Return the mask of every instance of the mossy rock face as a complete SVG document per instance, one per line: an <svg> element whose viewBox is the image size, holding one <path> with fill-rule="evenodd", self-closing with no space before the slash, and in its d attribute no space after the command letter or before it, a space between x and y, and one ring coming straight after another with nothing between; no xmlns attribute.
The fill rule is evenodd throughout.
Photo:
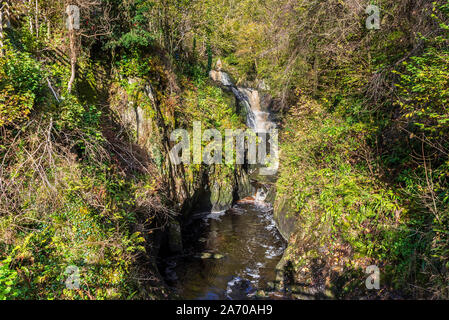
<svg viewBox="0 0 449 320"><path fill-rule="evenodd" d="M248 174L241 168L238 168L236 171L237 180L238 196L239 199L242 199L246 197L250 196L254 194L253 186L251 184L250 178Z"/></svg>
<svg viewBox="0 0 449 320"><path fill-rule="evenodd" d="M238 105L235 97L232 91L224 90L223 91L223 96L227 105L232 106L232 109L237 112L238 110Z"/></svg>
<svg viewBox="0 0 449 320"><path fill-rule="evenodd" d="M210 191L210 204L211 202L213 212L222 211L230 209L235 201L249 196L254 194L254 189L248 176L244 170L240 167L237 167L233 173L223 174L216 176L213 182L211 182L209 187Z"/></svg>
<svg viewBox="0 0 449 320"><path fill-rule="evenodd" d="M129 130L133 137L133 142L137 143L139 146L150 152L159 144L155 135L155 125L153 117L152 117L148 100L152 101L154 100L151 89L148 85L145 90L136 88L135 94L130 93L118 83L115 82L112 86L114 89L112 89L110 107L120 118L121 123L124 125L124 129ZM145 83L145 79L136 78L132 78L128 80L129 85L134 85L137 83Z"/></svg>
<svg viewBox="0 0 449 320"><path fill-rule="evenodd" d="M229 183L224 182L220 183L216 182L210 188L211 193L210 197L210 201L212 205L212 212L224 211L230 209L233 203L233 195L234 187Z"/></svg>
<svg viewBox="0 0 449 320"><path fill-rule="evenodd" d="M277 225L279 231L284 239L288 240L295 231L296 221L295 212L291 202L286 196L277 196L275 201L274 210L274 219Z"/></svg>

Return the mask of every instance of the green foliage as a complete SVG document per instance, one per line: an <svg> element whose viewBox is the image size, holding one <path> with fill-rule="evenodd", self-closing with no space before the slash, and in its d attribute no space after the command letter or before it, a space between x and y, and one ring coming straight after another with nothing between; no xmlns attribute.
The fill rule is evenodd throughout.
<svg viewBox="0 0 449 320"><path fill-rule="evenodd" d="M62 101L62 103L58 106L59 110L58 116L56 119L57 128L60 129L73 130L78 128L82 130L88 134L97 133L98 128L101 115L101 111L98 110L96 106L89 106L85 107L78 102L74 96L69 96Z"/></svg>
<svg viewBox="0 0 449 320"><path fill-rule="evenodd" d="M155 38L155 34L147 29L148 21L152 20L151 13L152 15L152 9L155 5L155 1L141 0L136 0L132 1L127 1L118 5L118 9L126 14L126 20L119 28L118 25L110 40L105 47L114 49L123 48L129 50L133 50L141 48L147 48L154 43ZM108 2L116 2L112 1L108 0Z"/></svg>
<svg viewBox="0 0 449 320"><path fill-rule="evenodd" d="M85 128L98 120L91 120L85 112L80 111L74 119L63 116L63 127L55 122L54 134L71 136L71 143L75 146L84 146L85 152L82 161L76 161L72 154L65 148L52 144L47 153L41 154L40 148L34 149L34 141L46 141L46 130L32 134L22 133L19 139L5 148L16 148L16 153L5 159L9 165L2 179L10 184L11 197L0 202L3 208L5 201L14 201L15 207L5 211L0 220L0 233L5 241L0 242L0 299L99 299L126 298L136 294L137 285L130 279L136 257L145 250L144 245L145 240L139 232L131 232L131 226L136 223L136 202L138 192L141 198L146 196L138 182L125 179L117 173L107 158L98 161L99 156L108 157L102 146L103 138L99 139L94 135L102 135L96 130ZM71 265L78 266L81 276L80 290L69 290L64 286L68 276L65 272L66 268ZM37 178L33 167L24 166L22 154L26 153L38 155L47 169ZM15 216L14 208L20 210L22 219L18 227L12 223ZM84 126L83 131L67 127L71 121L81 121L80 126ZM29 188L34 192L20 192L24 188Z"/></svg>
<svg viewBox="0 0 449 320"><path fill-rule="evenodd" d="M306 234L305 226L310 227L320 224L320 228L327 231L321 234L322 242L326 236L329 241L337 239L349 243L358 254L374 257L376 253L380 256L388 245L381 243L382 237L375 239L364 233L366 229L371 229L369 233L382 231L386 225L391 224L390 220L399 209L397 197L392 190L377 184L369 174L367 166L362 163L356 164L354 156L366 146L361 145L361 138L369 132L366 128L357 124L352 125L339 121L324 113L322 109L318 109L311 103L306 103L300 107L307 115L306 119L301 119L296 116L290 116L284 133L282 146L284 167L281 171L280 177L277 184L278 188L279 198L286 197L293 200L294 208L301 216L301 222L305 224L298 227ZM299 108L292 111L297 112Z"/></svg>
<svg viewBox="0 0 449 320"><path fill-rule="evenodd" d="M146 168L144 177L135 173L135 165L151 155L145 149L162 149L169 130L180 127L190 128L194 120L201 120L204 128L242 128L243 119L236 114L234 97L211 84L205 75L212 67L213 56L222 57L224 68L235 76L239 85L251 85L264 78L270 85L270 92L283 107L294 106L284 118L277 206L283 199L291 205L286 214L295 219L296 227L287 252L299 274L316 259L323 259L328 269L344 267L349 272L336 271L346 282L353 274L358 282L362 267L372 263L382 266L387 288L401 289L413 296L447 297L449 254L449 159L449 118L448 114L449 86L449 4L448 0L404 2L388 0L382 2L382 32L365 30L363 7L336 0L199 1L181 0L103 0L89 7L72 49L66 42L67 32L60 14L66 2L37 0L39 15L32 3L22 2L13 8L14 26L6 31L6 55L0 59L0 126L3 130L0 144L2 189L0 225L0 298L80 299L133 297L138 287L132 279L134 263L147 244L141 234L133 231L144 210L146 223L154 218L152 210L164 212L165 189L158 185L159 176L149 174L153 169L166 179L160 184L179 183L183 173L191 194L199 185L201 167L193 165L176 177L167 177L166 155L160 152L153 159L158 168ZM134 147L131 137L109 104L114 99L123 108L139 106L146 114L151 133L143 150ZM77 265L82 273L81 289L73 292L64 288L66 266ZM235 167L212 167L209 178L230 187ZM76 88L71 95L65 95L72 55L77 55ZM61 99L59 104L43 89L47 75ZM353 279L341 288L345 295L358 290ZM20 130L18 124L32 115L34 121ZM142 89L151 84L153 97ZM116 97L111 91L121 86Z"/></svg>
<svg viewBox="0 0 449 320"><path fill-rule="evenodd" d="M11 258L9 257L0 262L0 300L5 300L10 297L17 298L21 292L15 287L18 276L17 270L10 269Z"/></svg>
<svg viewBox="0 0 449 320"><path fill-rule="evenodd" d="M155 71L152 67L156 64L148 57L142 59L142 55L137 51L133 51L133 52L123 55L119 61L116 61L116 65L118 70L120 74L124 79L129 78L138 77L145 78L149 76L150 72ZM121 81L126 81L125 79Z"/></svg>
<svg viewBox="0 0 449 320"><path fill-rule="evenodd" d="M26 119L34 106L37 98L41 98L42 86L43 85L42 78L44 75L38 63L28 54L7 48L5 57L0 57L0 126L19 120Z"/></svg>
<svg viewBox="0 0 449 320"><path fill-rule="evenodd" d="M129 32L121 36L120 39L115 42L111 42L111 44L107 47L123 47L127 49L130 49L138 47L148 47L153 41L151 34L140 29L131 29Z"/></svg>
<svg viewBox="0 0 449 320"><path fill-rule="evenodd" d="M427 134L437 137L444 135L448 132L449 128L448 104L449 100L449 51L430 48L425 54L419 57L412 57L410 62L403 62L407 73L401 74L401 82L398 86L403 99L399 102L404 111L404 116L409 119L421 130Z"/></svg>
<svg viewBox="0 0 449 320"><path fill-rule="evenodd" d="M183 99L186 103L178 108L179 115L183 114L185 118L183 122L188 124L192 124L194 120L201 120L205 129L214 128L219 129L229 129L241 127L242 121L236 113L234 102L234 98L228 94L224 93L222 89L210 84L204 76L197 79L195 85L185 90Z"/></svg>
<svg viewBox="0 0 449 320"><path fill-rule="evenodd" d="M300 102L286 117L282 146L281 173L277 184L278 190L277 208L282 208L282 202L289 202L288 215L294 216L297 224L288 252L298 271L311 264L311 257L325 259L325 271L337 267L332 254L319 253L318 248L324 247L336 251L346 248L352 248L342 258L346 273L334 275L334 284L344 279L339 292L346 296L364 289L359 285L354 287L348 274L355 275L357 283L363 284L363 272L357 276L359 269L369 264L380 265L383 276L383 286L389 290L400 290L402 294L417 297L447 297L447 255L449 244L447 224L449 215L447 190L448 186L448 87L448 1L438 1L422 9L420 20L434 30L433 37L419 37L421 49L415 51L415 56L407 55L408 48L401 45L410 26L404 25L401 30L384 28L383 32L367 36L371 43L365 48L329 65L320 72L320 85L327 90L316 93L321 105L301 95L308 92L299 82L297 95ZM423 14L433 11L431 21Z"/></svg>

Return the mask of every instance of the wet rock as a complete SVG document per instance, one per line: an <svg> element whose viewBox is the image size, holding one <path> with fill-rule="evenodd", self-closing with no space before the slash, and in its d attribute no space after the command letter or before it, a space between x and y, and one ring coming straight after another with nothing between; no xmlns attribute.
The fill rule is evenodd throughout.
<svg viewBox="0 0 449 320"><path fill-rule="evenodd" d="M255 290L252 286L250 281L239 277L235 277L235 278L231 280L228 284L226 295L228 299L235 300L242 300L250 298L248 297L254 294Z"/></svg>
<svg viewBox="0 0 449 320"><path fill-rule="evenodd" d="M210 78L214 81L219 83L223 86L227 87L231 87L234 86L233 82L230 77L227 73L223 71L211 70L209 74Z"/></svg>
<svg viewBox="0 0 449 320"><path fill-rule="evenodd" d="M250 196L251 197L246 197L242 199L237 201L238 204L242 204L251 203L255 201L255 198Z"/></svg>
<svg viewBox="0 0 449 320"><path fill-rule="evenodd" d="M197 256L202 259L214 259L218 260L224 258L224 255L216 253L204 252Z"/></svg>
<svg viewBox="0 0 449 320"><path fill-rule="evenodd" d="M252 194L253 193L253 189L249 175L241 168L237 168L239 169L236 172L236 176L238 191L237 193L238 199L242 199Z"/></svg>
<svg viewBox="0 0 449 320"><path fill-rule="evenodd" d="M210 201L212 205L212 212L218 212L227 210L231 208L233 201L233 186L229 184L225 183L219 184L217 181L211 188L211 192Z"/></svg>
<svg viewBox="0 0 449 320"><path fill-rule="evenodd" d="M200 259L210 259L213 255L211 253L205 252L203 253L202 253L200 257L202 258Z"/></svg>

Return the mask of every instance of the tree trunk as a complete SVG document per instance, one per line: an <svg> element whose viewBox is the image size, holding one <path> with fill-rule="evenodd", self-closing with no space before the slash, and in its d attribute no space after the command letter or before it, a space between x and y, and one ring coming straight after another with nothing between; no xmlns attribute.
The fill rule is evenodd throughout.
<svg viewBox="0 0 449 320"><path fill-rule="evenodd" d="M76 71L76 65L77 57L76 52L75 33L74 29L69 31L70 45L70 55L71 71L71 75L70 79L68 83L68 89L67 89L69 94L71 93L73 84L75 79Z"/></svg>
<svg viewBox="0 0 449 320"><path fill-rule="evenodd" d="M3 39L4 39L4 25L6 22L6 27L9 28L11 27L10 22L11 15L10 10L10 6L8 2L9 1L2 1L3 5L1 6L0 7L0 56L4 56L5 54Z"/></svg>
<svg viewBox="0 0 449 320"><path fill-rule="evenodd" d="M47 28L47 39L50 40L51 38L51 23L50 21L46 16L45 19L47 26L46 24Z"/></svg>
<svg viewBox="0 0 449 320"><path fill-rule="evenodd" d="M0 57L2 57L4 56L3 41L3 7L0 7Z"/></svg>
<svg viewBox="0 0 449 320"><path fill-rule="evenodd" d="M35 3L35 24L36 34L36 38L39 38L39 19L38 21L39 16L38 5L38 1L36 0Z"/></svg>
<svg viewBox="0 0 449 320"><path fill-rule="evenodd" d="M317 53L315 53L314 63L313 70L314 68L313 75L314 79L313 80L313 88L314 94L317 94L318 89L319 75L319 62Z"/></svg>
<svg viewBox="0 0 449 320"><path fill-rule="evenodd" d="M28 3L28 8L27 8L29 16L29 29L31 34L33 34L33 20L32 11L31 7L32 9L32 4L31 0L29 0Z"/></svg>

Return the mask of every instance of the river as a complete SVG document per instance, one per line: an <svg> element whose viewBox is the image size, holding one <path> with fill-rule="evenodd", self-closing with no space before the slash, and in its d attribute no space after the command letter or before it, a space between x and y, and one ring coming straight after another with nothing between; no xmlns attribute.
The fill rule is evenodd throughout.
<svg viewBox="0 0 449 320"><path fill-rule="evenodd" d="M219 213L199 212L194 214L185 228L189 230L188 238L184 240L187 244L186 253L183 257L174 257L166 262L166 267L165 271L169 284L173 286L182 299L246 299L260 297L260 289L265 293L272 292L276 277L276 266L281 258L285 247L285 243L280 235L272 218L272 205L248 198L237 203L228 211Z"/></svg>

